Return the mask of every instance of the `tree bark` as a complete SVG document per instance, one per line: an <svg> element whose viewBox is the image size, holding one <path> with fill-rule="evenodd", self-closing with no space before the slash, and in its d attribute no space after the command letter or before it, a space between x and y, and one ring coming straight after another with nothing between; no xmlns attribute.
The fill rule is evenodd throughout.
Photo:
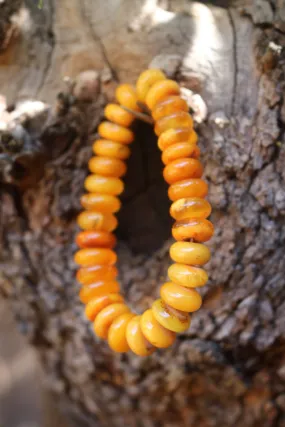
<svg viewBox="0 0 285 427"><path fill-rule="evenodd" d="M153 1L45 0L41 10L30 0L25 3L4 0L0 5L0 86L7 103L2 102L1 141L1 263L0 288L3 296L8 299L21 330L36 348L46 373L46 383L55 394L62 409L77 426L218 426L285 426L285 341L285 304L284 223L285 203L284 142L285 2L261 0L230 3L228 9L186 1ZM207 118L197 125L206 177L210 187L209 199L213 206L212 220L217 231L211 242L212 257L208 269L211 280L203 290L203 307L193 318L190 330L178 336L174 347L142 359L131 354L116 355L95 338L77 297L78 287L74 277L76 267L73 262L75 225L92 145L105 103L112 98L117 82L134 82L140 72L149 65L160 67L185 87L200 95L198 118L205 101L208 111ZM168 214L167 189L162 179L160 155L150 125L136 124L137 137L128 166L122 211L119 216L119 265L122 288L131 307L141 313L158 294L159 285L166 279L171 224ZM20 105L19 100L43 100L46 104L27 103ZM86 76L85 70L96 70Z"/></svg>

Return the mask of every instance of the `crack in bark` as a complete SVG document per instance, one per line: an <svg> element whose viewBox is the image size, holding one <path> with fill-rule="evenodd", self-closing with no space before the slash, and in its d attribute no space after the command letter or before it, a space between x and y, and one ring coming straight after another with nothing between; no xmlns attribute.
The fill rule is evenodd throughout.
<svg viewBox="0 0 285 427"><path fill-rule="evenodd" d="M230 9L226 11L228 12L227 13L230 25L232 30L233 44L233 62L234 66L233 85L233 90L231 106L231 115L234 115L235 109L236 96L237 84L238 68L237 47L237 37L236 32L235 21L232 13Z"/></svg>

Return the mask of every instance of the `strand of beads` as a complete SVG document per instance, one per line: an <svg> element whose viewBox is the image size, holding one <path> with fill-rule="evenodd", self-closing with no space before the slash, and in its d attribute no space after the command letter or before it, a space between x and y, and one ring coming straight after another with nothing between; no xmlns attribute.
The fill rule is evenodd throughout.
<svg viewBox="0 0 285 427"><path fill-rule="evenodd" d="M179 85L174 80L168 80L160 70L147 70L140 75L135 89L128 85L120 85L115 93L118 104L108 104L105 110L105 116L108 120L100 124L98 131L101 138L94 143L93 150L96 156L91 158L89 165L90 173L85 182L85 187L88 193L81 197L81 204L86 210L78 216L78 225L84 230L77 235L76 241L80 249L75 255L75 261L81 266L77 274L77 279L82 285L80 296L81 301L86 304L85 313L88 319L93 322L94 331L98 337L106 339L113 350L119 352L133 351L136 355L145 356L151 354L155 349L169 347L174 341L177 332L184 332L190 325L190 313L199 309L202 303L201 297L195 288L204 286L208 278L207 273L201 268L210 258L210 251L203 243L210 239L214 231L213 225L206 218L211 214L211 206L205 199L208 190L206 182L201 179L203 168L198 159L200 152L197 146L197 135L193 129L193 121L188 111L188 106L185 100L181 98ZM112 233L118 224L115 215L121 205L118 197L125 188L121 178L126 172L125 160L130 156L129 144L134 140L133 132L129 129L135 117L131 112L140 112L139 102L147 107L151 113L155 124L155 132L158 137L158 145L162 152L162 160L165 165L163 175L169 186L169 197L173 202L169 213L176 221L172 229L173 238L178 241L170 247L170 257L175 263L169 267L168 274L171 281L162 285L160 292L161 298L155 301L150 309L139 315L132 314L120 294L120 288L116 278L118 272L114 265L117 259L114 249L116 238Z"/></svg>

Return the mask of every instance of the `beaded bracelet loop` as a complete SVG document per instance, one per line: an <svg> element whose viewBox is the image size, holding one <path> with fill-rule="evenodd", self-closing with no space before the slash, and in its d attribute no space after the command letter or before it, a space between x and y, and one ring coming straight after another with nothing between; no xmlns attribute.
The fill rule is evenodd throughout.
<svg viewBox="0 0 285 427"><path fill-rule="evenodd" d="M166 348L173 344L177 333L186 331L190 325L190 313L199 309L202 303L201 297L195 288L203 287L208 279L207 273L200 267L210 260L210 251L203 243L209 240L215 232L212 223L206 219L211 214L211 205L205 200L208 190L207 183L201 179L203 168L198 158L200 153L197 144L197 135L193 128L193 120L188 111L189 107L186 102L180 95L180 87L175 81L167 79L162 71L150 68L140 75L136 84L136 89L127 84L120 85L115 92L118 104L112 103L105 107L105 116L108 121L104 121L99 125L98 132L101 138L94 142L93 149L95 156L90 159L89 166L91 173L85 180L85 189L89 192L81 197L81 204L85 210L78 216L78 226L84 230L77 235L76 242L80 249L75 255L75 262L81 266L76 275L81 285L80 296L81 303L86 304L85 315L93 324L94 331L97 336L107 340L110 348L119 353L131 351L140 356L148 356L157 348ZM125 160L130 156L129 146L134 139L134 134L129 128L136 117L143 116L142 106L150 111L154 122L154 128L164 165L163 175L166 182L170 184L168 195L172 202L169 214L176 220L171 233L176 241L170 248L170 257L174 262L168 269L169 282L164 283L160 290L161 298L155 301L141 316L131 312L120 293L120 286L116 279L118 272L114 265L118 259L113 249L117 240L112 233L117 226L117 220L114 214L120 209L121 203L118 197L125 189L121 178L126 172Z"/></svg>

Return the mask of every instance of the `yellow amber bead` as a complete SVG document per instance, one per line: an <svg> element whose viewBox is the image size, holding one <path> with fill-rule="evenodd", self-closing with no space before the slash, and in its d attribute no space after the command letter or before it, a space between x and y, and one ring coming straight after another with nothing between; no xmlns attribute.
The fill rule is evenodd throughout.
<svg viewBox="0 0 285 427"><path fill-rule="evenodd" d="M188 112L189 108L185 100L178 96L171 96L166 99L158 104L157 104L152 113L152 118L156 121L164 117L180 111Z"/></svg>
<svg viewBox="0 0 285 427"><path fill-rule="evenodd" d="M155 318L162 326L171 331L178 333L184 332L189 328L190 324L190 317L188 313L182 312L171 307L166 304L162 299L157 299L152 305L152 311Z"/></svg>
<svg viewBox="0 0 285 427"><path fill-rule="evenodd" d="M116 267L115 266L101 265L92 265L94 266L85 267L81 267L77 272L76 276L76 280L83 285L88 285L94 283L98 281L113 281L118 275L118 271Z"/></svg>
<svg viewBox="0 0 285 427"><path fill-rule="evenodd" d="M194 289L189 289L175 283L167 282L161 287L160 292L161 297L164 302L171 307L184 312L192 312L197 311L201 307L202 303L202 299L199 293Z"/></svg>
<svg viewBox="0 0 285 427"><path fill-rule="evenodd" d="M141 329L143 334L148 341L154 346L160 348L166 348L172 345L176 337L175 333L163 327L155 318L153 313L151 309L145 311L141 317L140 322Z"/></svg>
<svg viewBox="0 0 285 427"><path fill-rule="evenodd" d="M207 246L199 243L187 242L175 242L170 248L170 256L172 260L178 263L194 265L204 265L209 261L211 256L210 251Z"/></svg>
<svg viewBox="0 0 285 427"><path fill-rule="evenodd" d="M105 108L104 113L106 118L110 121L124 127L129 127L133 121L134 119L134 115L123 109L123 108L116 104L108 104Z"/></svg>
<svg viewBox="0 0 285 427"><path fill-rule="evenodd" d="M100 175L89 175L86 179L84 185L85 185L85 189L91 193L101 193L115 196L120 194L122 193L124 189L124 185L123 181L118 178L109 177L105 177Z"/></svg>
<svg viewBox="0 0 285 427"><path fill-rule="evenodd" d="M114 213L120 210L121 206L121 202L118 198L108 194L90 193L89 194L85 194L81 197L80 201L82 206L87 210L91 210L98 211L104 213Z"/></svg>
<svg viewBox="0 0 285 427"><path fill-rule="evenodd" d="M186 240L192 239L197 242L205 242L211 239L214 233L214 229L213 224L209 221L205 219L195 219L187 218L182 220L175 222L172 229L172 234L175 240L181 241Z"/></svg>
<svg viewBox="0 0 285 427"><path fill-rule="evenodd" d="M197 134L193 129L187 128L172 128L167 130L160 135L158 139L158 146L162 151L174 144L181 142L187 142L191 144L196 144L198 140L198 138Z"/></svg>
<svg viewBox="0 0 285 427"><path fill-rule="evenodd" d="M193 120L189 113L188 113L184 111L180 111L167 116L162 118L157 121L155 125L155 134L158 136L162 134L164 132L169 129L176 128L183 128L192 129L193 127Z"/></svg>
<svg viewBox="0 0 285 427"><path fill-rule="evenodd" d="M211 213L211 206L207 200L199 198L182 198L173 203L170 208L170 214L173 218L177 220L181 220L189 218L203 219L208 217Z"/></svg>
<svg viewBox="0 0 285 427"><path fill-rule="evenodd" d="M167 80L162 80L157 82L152 85L146 96L145 101L146 104L151 111L156 107L156 105L168 97L172 95L179 95L180 93L180 87L175 81L166 79Z"/></svg>
<svg viewBox="0 0 285 427"><path fill-rule="evenodd" d="M89 168L91 172L97 174L105 176L116 177L118 178L124 175L125 175L127 169L126 166L125 162L122 161L118 159L108 157L94 156L89 161Z"/></svg>
<svg viewBox="0 0 285 427"><path fill-rule="evenodd" d="M115 96L119 104L130 109L135 111L139 111L140 109L137 103L138 101L136 91L134 87L128 84L122 84L117 87Z"/></svg>
<svg viewBox="0 0 285 427"><path fill-rule="evenodd" d="M95 248L93 247L99 248L97 247L111 248L111 249L115 246L117 241L115 236L112 233L104 231L83 231L79 233L78 233L76 237L76 244L81 248Z"/></svg>
<svg viewBox="0 0 285 427"><path fill-rule="evenodd" d="M197 156L197 148L198 148L196 144L191 144L188 142L181 142L172 145L165 149L162 154L162 160L165 165L167 165L172 162L178 159L190 157L196 158Z"/></svg>
<svg viewBox="0 0 285 427"><path fill-rule="evenodd" d="M168 270L168 275L171 281L182 286L189 288L201 287L205 285L208 280L208 276L205 270L197 267L190 266L183 264L179 264L175 263L170 266Z"/></svg>
<svg viewBox="0 0 285 427"><path fill-rule="evenodd" d="M157 82L163 80L167 79L166 78L164 74L161 70L157 69L148 69L141 73L137 81L136 86L137 93L139 101L144 102L147 94L150 88Z"/></svg>
<svg viewBox="0 0 285 427"><path fill-rule="evenodd" d="M125 302L123 298L120 294L116 293L111 293L107 295L102 295L94 298L90 300L87 304L85 308L85 315L88 319L89 320L93 322L99 312L109 305L115 303L120 303Z"/></svg>
<svg viewBox="0 0 285 427"><path fill-rule="evenodd" d="M136 355L141 356L147 356L151 354L155 351L155 347L151 344L147 340L144 336L141 330L140 322L141 316L136 316L131 319L127 326L126 333L126 337L128 344L130 348Z"/></svg>
<svg viewBox="0 0 285 427"><path fill-rule="evenodd" d="M163 171L163 175L166 182L170 184L187 179L198 178L202 177L203 171L203 167L201 163L197 159L187 158L181 158L183 159L178 159L172 162L165 167Z"/></svg>
<svg viewBox="0 0 285 427"><path fill-rule="evenodd" d="M107 339L109 329L112 323L116 318L125 313L129 312L129 308L124 304L120 303L116 303L109 305L106 307L97 315L93 324L93 327L94 331L98 337L105 339Z"/></svg>
<svg viewBox="0 0 285 427"><path fill-rule="evenodd" d="M121 160L125 160L126 159L130 156L131 152L128 146L114 141L108 140L100 139L96 141L95 141L93 145L93 151L96 155L106 157L113 157Z"/></svg>
<svg viewBox="0 0 285 427"><path fill-rule="evenodd" d="M189 179L174 183L170 186L168 191L168 195L171 201L175 201L182 198L203 198L207 196L208 190L208 185L204 180L200 179Z"/></svg>
<svg viewBox="0 0 285 427"><path fill-rule="evenodd" d="M127 128L108 121L104 121L99 125L98 130L99 135L103 138L113 140L120 143L126 144L130 144L134 139L134 135L132 131Z"/></svg>
<svg viewBox="0 0 285 427"><path fill-rule="evenodd" d="M135 315L132 313L124 313L115 319L111 325L108 332L108 343L111 349L116 352L121 353L127 352L130 348L127 341L126 336L126 330L129 322Z"/></svg>
<svg viewBox="0 0 285 427"><path fill-rule="evenodd" d="M117 259L117 255L113 250L104 248L88 248L84 249L77 251L74 257L75 262L80 265L85 266L91 266L97 264L108 265L112 265L116 263Z"/></svg>
<svg viewBox="0 0 285 427"><path fill-rule="evenodd" d="M114 281L106 282L108 281L101 281L99 282L93 283L87 286L82 287L79 293L79 297L81 302L84 304L86 304L95 298L104 295L108 295L112 293L116 293L116 294L120 291L120 287L118 282Z"/></svg>
<svg viewBox="0 0 285 427"><path fill-rule="evenodd" d="M84 230L94 230L107 231L111 232L117 227L118 223L117 219L114 215L91 211L85 211L80 214L77 219L77 222L80 228Z"/></svg>

